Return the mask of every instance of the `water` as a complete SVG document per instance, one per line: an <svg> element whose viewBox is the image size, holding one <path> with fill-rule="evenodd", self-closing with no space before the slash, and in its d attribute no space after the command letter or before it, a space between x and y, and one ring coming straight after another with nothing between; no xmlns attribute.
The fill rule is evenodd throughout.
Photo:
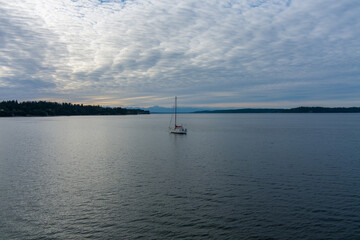
<svg viewBox="0 0 360 240"><path fill-rule="evenodd" d="M220 239L360 239L360 114L186 114L178 116L188 129L186 136L168 134L170 115L64 117L30 118L0 118L0 239Z"/></svg>

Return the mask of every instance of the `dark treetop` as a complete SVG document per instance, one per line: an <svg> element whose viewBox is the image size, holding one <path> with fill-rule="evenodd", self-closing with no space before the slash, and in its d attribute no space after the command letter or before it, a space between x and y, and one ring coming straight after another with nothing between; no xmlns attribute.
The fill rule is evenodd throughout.
<svg viewBox="0 0 360 240"><path fill-rule="evenodd" d="M63 103L40 101L35 101L19 102L15 100L10 101L6 101L0 102L0 117L15 116L59 116L82 115L126 115L133 114L131 115L142 114L149 114L149 111L138 109L129 109L118 107L115 108L96 106L79 104Z"/></svg>

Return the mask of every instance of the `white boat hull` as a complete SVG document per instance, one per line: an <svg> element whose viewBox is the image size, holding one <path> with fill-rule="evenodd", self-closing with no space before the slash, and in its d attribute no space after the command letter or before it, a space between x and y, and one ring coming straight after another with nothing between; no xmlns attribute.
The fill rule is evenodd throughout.
<svg viewBox="0 0 360 240"><path fill-rule="evenodd" d="M182 127L178 127L176 128L172 128L170 129L170 133L177 134L187 134L187 129L186 129Z"/></svg>

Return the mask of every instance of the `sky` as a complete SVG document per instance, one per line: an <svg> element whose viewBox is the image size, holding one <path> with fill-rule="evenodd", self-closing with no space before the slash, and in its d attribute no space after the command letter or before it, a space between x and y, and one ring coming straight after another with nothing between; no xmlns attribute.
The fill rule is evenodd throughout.
<svg viewBox="0 0 360 240"><path fill-rule="evenodd" d="M345 107L360 106L360 2L356 0L185 0L178 1L170 0L0 0L0 100L34 101L39 100L128 107L172 106L174 96L178 96L179 105L190 107L236 108L257 108L310 106Z"/></svg>

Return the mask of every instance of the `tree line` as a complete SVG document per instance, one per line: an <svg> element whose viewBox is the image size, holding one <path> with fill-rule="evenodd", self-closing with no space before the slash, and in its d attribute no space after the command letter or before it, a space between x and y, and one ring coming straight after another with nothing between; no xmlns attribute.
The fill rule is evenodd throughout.
<svg viewBox="0 0 360 240"><path fill-rule="evenodd" d="M199 111L195 113L360 113L360 107L347 107L349 108L341 107L336 107L332 108L328 107L296 107L298 108L284 109L260 109L262 108L256 109L249 108L245 109L237 109L223 110L203 111Z"/></svg>
<svg viewBox="0 0 360 240"><path fill-rule="evenodd" d="M60 116L83 115L130 115L145 114L149 114L149 111L144 110L140 109L129 109L118 107L113 108L109 107L104 107L97 105L89 105L66 103L62 103L42 101L31 101L19 102L16 100L9 101L4 101L0 102L0 117L21 116Z"/></svg>

